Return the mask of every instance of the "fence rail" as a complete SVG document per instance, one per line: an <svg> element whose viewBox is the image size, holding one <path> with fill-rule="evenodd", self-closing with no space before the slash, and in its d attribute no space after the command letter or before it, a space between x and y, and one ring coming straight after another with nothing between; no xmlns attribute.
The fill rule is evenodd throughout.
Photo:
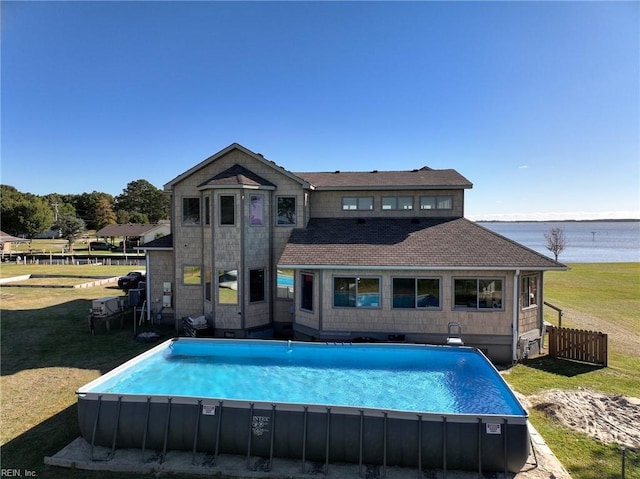
<svg viewBox="0 0 640 479"><path fill-rule="evenodd" d="M549 336L549 356L554 357L568 359L606 366L608 362L607 334L600 332L580 330L550 326L547 329Z"/></svg>

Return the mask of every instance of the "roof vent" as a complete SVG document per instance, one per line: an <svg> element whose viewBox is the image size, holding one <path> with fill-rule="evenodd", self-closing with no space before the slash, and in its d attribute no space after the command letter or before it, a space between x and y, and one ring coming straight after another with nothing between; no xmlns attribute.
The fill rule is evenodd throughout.
<svg viewBox="0 0 640 479"><path fill-rule="evenodd" d="M362 224L366 223L366 220L363 218L358 218L357 221L358 224Z"/></svg>

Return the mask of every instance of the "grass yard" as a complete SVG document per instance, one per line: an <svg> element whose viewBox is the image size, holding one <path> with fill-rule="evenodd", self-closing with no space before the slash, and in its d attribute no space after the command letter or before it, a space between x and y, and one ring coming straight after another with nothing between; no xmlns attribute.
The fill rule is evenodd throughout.
<svg viewBox="0 0 640 479"><path fill-rule="evenodd" d="M545 300L564 310L562 326L578 329L601 331L608 334L609 367L602 368L544 357L528 360L516 366L504 377L517 391L525 395L532 395L550 389L576 390L583 387L598 392L639 397L640 385L640 263L625 263L595 264L573 264L570 271L545 273ZM575 479L621 478L621 449L614 445L606 445L566 428L535 410L530 410L532 423L540 432L556 455ZM640 479L640 451L632 451L627 459L626 479ZM547 308L546 320L557 325L557 313Z"/></svg>
<svg viewBox="0 0 640 479"><path fill-rule="evenodd" d="M135 474L94 472L51 467L43 465L43 456L55 454L79 435L74 390L150 347L133 341L131 318L127 318L124 329L113 328L109 334L100 329L93 337L89 332L86 319L92 299L122 294L114 285L82 289L13 288L2 284L0 291L1 315L0 442L3 468L34 471L38 477L57 479L78 478L133 479ZM586 388L607 393L637 396L640 387L640 263L628 264L575 264L570 271L547 273L545 277L545 299L565 310L562 326L600 330L609 334L609 368L600 368L542 357L529 360L512 368L504 377L520 394L531 395L549 389L571 389ZM620 478L620 453L618 447L605 445L562 426L535 410L531 410L531 420L575 479ZM75 266L1 265L0 277L33 273L48 274L118 276L130 271L130 266L79 265ZM628 457L626 479L640 479L639 450ZM555 315L549 314L548 320L555 322Z"/></svg>

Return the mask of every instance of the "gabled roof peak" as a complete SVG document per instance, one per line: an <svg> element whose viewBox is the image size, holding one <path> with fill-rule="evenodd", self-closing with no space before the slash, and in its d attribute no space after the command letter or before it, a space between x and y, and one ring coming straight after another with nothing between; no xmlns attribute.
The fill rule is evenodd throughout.
<svg viewBox="0 0 640 479"><path fill-rule="evenodd" d="M275 185L242 165L234 164L234 165L221 172L198 186L200 188L210 186L242 186L275 188Z"/></svg>

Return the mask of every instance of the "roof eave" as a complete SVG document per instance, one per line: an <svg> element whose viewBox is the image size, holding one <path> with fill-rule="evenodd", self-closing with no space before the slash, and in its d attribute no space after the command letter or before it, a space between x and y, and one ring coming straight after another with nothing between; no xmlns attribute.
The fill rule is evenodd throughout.
<svg viewBox="0 0 640 479"><path fill-rule="evenodd" d="M279 263L276 267L287 269L297 269L348 270L384 270L429 271L443 270L452 271L484 271L488 270L497 271L565 271L569 269L566 265L549 267L533 266L448 266L444 265L424 266L383 265L342 265L320 264L293 264Z"/></svg>
<svg viewBox="0 0 640 479"><path fill-rule="evenodd" d="M394 185L362 186L316 186L312 187L317 191L387 191L412 190L448 190L467 189L471 189L473 185L431 185L427 186L423 185L399 185Z"/></svg>

